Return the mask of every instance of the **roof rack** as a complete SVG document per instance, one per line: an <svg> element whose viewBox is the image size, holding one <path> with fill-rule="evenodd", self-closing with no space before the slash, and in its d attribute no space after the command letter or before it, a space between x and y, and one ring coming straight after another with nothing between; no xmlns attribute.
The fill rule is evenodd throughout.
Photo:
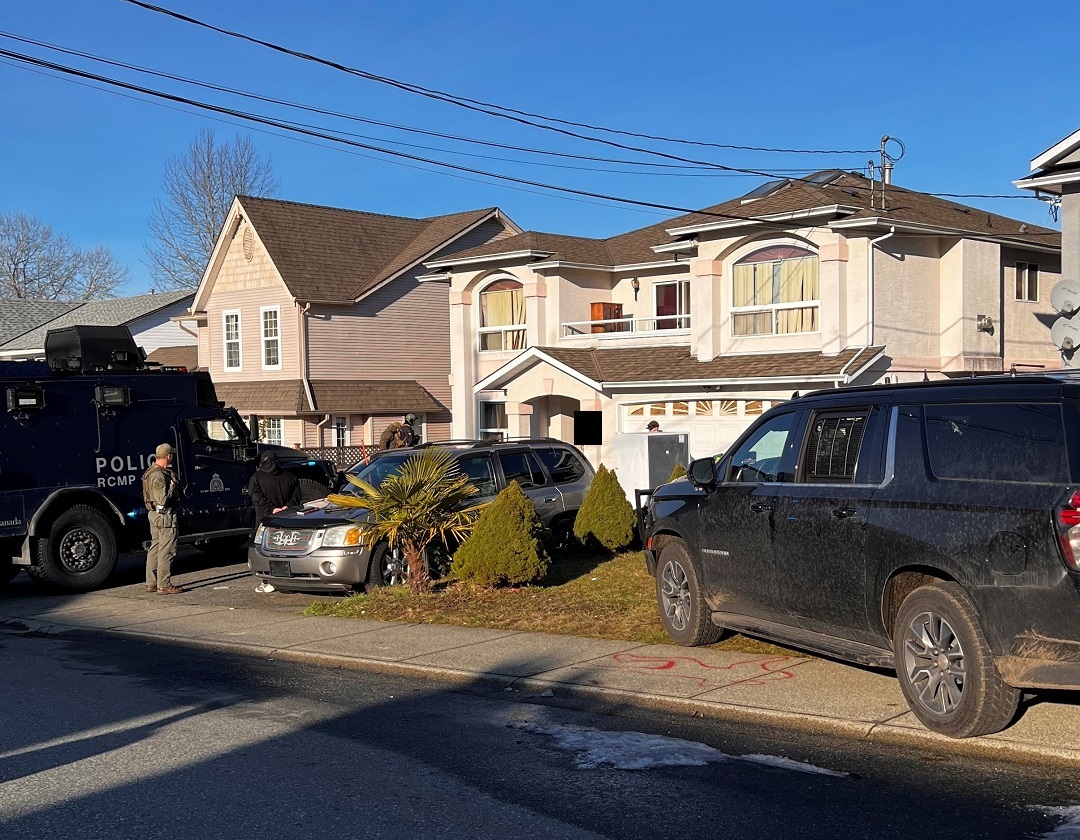
<svg viewBox="0 0 1080 840"><path fill-rule="evenodd" d="M566 443L558 438L546 437L524 436L526 437L508 437L498 440L479 441L474 445L477 447L489 445L513 445L525 443Z"/></svg>

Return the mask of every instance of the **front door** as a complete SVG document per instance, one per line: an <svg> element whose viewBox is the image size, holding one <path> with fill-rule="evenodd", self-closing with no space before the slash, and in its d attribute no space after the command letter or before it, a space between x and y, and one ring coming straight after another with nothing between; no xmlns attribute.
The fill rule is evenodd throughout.
<svg viewBox="0 0 1080 840"><path fill-rule="evenodd" d="M889 412L881 407L862 407L850 409L815 412L810 419L796 471L796 482L783 485L774 502L774 561L784 602L793 622L804 629L869 643L878 641L871 632L867 600L866 530L870 503L884 476L884 449Z"/></svg>
<svg viewBox="0 0 1080 840"><path fill-rule="evenodd" d="M247 437L235 418L227 416L186 420L187 439L182 442L180 456L176 467L184 493L180 517L180 529L183 534L201 533L254 526L254 513L246 487L254 466L242 456Z"/></svg>
<svg viewBox="0 0 1080 840"><path fill-rule="evenodd" d="M752 429L731 455L722 461L717 486L708 496L700 512L700 541L696 548L702 567L706 600L714 611L779 621L783 611L778 592L772 545L774 499L790 479L795 459L795 442L802 411L789 411L770 417Z"/></svg>

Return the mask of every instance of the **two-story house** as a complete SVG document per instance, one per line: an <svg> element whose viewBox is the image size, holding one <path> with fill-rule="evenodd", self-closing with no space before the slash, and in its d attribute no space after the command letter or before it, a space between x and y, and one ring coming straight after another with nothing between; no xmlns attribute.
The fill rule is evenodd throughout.
<svg viewBox="0 0 1080 840"><path fill-rule="evenodd" d="M200 367L210 371L220 398L246 415L259 415L262 439L283 445L352 446L375 443L386 424L411 411L420 417L424 439L439 440L450 435L451 407L448 291L445 285L420 282L421 264L521 232L495 208L420 219L240 196L234 200L186 319L197 323Z"/></svg>
<svg viewBox="0 0 1080 840"><path fill-rule="evenodd" d="M1060 235L1055 231L835 169L803 179L779 180L713 207L604 240L529 231L426 263L430 273L420 279L449 283L455 437L544 434L572 441L574 411L602 411L603 445L585 448L590 459L612 464L614 436L643 432L653 419L667 432L687 432L693 456L722 451L756 415L799 390L1007 370L1013 365L1061 366L1049 339L1047 292L1060 273Z"/></svg>

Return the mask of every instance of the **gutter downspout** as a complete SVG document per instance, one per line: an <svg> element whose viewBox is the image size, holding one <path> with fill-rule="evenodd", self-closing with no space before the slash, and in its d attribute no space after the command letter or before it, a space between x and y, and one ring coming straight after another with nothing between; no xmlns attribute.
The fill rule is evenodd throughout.
<svg viewBox="0 0 1080 840"><path fill-rule="evenodd" d="M867 314L868 318L866 347L873 346L874 336L874 247L879 243L895 235L895 227L890 227L888 233L869 241L868 246L867 285Z"/></svg>
<svg viewBox="0 0 1080 840"><path fill-rule="evenodd" d="M866 342L841 370L839 375L842 379L843 384L848 384L849 380L847 373L849 367L867 351L873 344L874 336L873 332L874 294L874 246L879 243L895 235L895 227L890 227L889 232L868 242L867 281L867 325Z"/></svg>
<svg viewBox="0 0 1080 840"><path fill-rule="evenodd" d="M297 304L298 324L299 363L301 379L308 404L309 410L315 411L316 407L313 391L308 375L308 348L306 322L306 317L311 305L310 301L301 306ZM317 438L317 447L322 445L321 431L324 424L328 421L330 416L328 415L316 426Z"/></svg>

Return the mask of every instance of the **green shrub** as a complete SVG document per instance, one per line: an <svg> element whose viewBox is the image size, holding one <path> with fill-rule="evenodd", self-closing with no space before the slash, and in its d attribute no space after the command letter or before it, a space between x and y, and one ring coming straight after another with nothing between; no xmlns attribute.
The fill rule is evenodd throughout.
<svg viewBox="0 0 1080 840"><path fill-rule="evenodd" d="M574 535L585 544L598 545L615 552L630 545L635 536L634 529L635 519L634 512L615 473L601 464L593 480L582 506L577 514L574 526Z"/></svg>
<svg viewBox="0 0 1080 840"><path fill-rule="evenodd" d="M687 475L686 467L680 462L675 465L669 478L668 483L674 482L676 480Z"/></svg>
<svg viewBox="0 0 1080 840"><path fill-rule="evenodd" d="M481 515L472 534L455 552L450 572L452 576L483 585L522 584L541 579L546 575L549 563L544 537L545 530L539 519L533 504L514 480L502 491Z"/></svg>

